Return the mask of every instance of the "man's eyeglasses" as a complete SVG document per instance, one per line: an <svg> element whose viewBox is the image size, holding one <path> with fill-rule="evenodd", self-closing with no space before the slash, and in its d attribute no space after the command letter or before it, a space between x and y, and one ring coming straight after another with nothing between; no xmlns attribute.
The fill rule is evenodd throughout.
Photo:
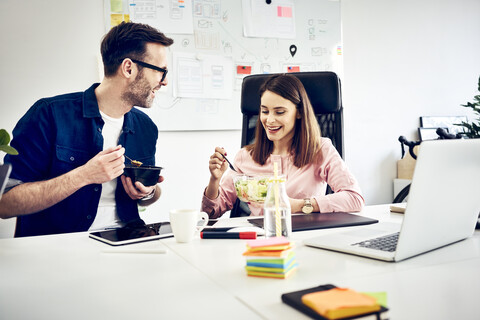
<svg viewBox="0 0 480 320"><path fill-rule="evenodd" d="M130 58L131 61L143 67L144 67L158 71L163 73L162 77L160 82L163 82L165 80L168 70L163 68L158 67L139 60L133 59Z"/></svg>

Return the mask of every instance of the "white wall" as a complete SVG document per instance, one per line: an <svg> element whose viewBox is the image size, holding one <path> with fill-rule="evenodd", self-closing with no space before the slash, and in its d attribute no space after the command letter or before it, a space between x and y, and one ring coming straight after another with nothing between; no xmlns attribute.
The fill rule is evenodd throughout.
<svg viewBox="0 0 480 320"><path fill-rule="evenodd" d="M480 0L342 0L343 49L344 59L343 97L345 109L345 125L346 161L359 181L368 204L386 203L392 201L392 180L396 175L396 162L400 157L399 134L415 140L420 115L450 115L465 114L465 110L459 105L472 100L480 72ZM103 31L103 0L68 1L64 0L1 0L0 5L0 58L2 69L0 76L0 128L5 128L11 133L16 122L38 98L62 93L83 90L98 79L96 59ZM161 132L159 136L158 163L165 167L162 199L148 210L144 217L148 221L166 220L168 209L182 207L199 207L202 192L208 180L208 158L216 145L224 147L232 159L240 145L240 131L203 131L199 132ZM0 235L2 226L9 222L0 221Z"/></svg>
<svg viewBox="0 0 480 320"><path fill-rule="evenodd" d="M345 109L346 160L359 181L368 204L386 203L393 200L391 180L396 176L396 162L401 156L399 136L404 135L409 139L418 139L416 132L420 116L431 115L443 116L469 114L459 105L473 100L480 74L480 0L342 0L342 19L344 50L344 61L343 98Z"/></svg>

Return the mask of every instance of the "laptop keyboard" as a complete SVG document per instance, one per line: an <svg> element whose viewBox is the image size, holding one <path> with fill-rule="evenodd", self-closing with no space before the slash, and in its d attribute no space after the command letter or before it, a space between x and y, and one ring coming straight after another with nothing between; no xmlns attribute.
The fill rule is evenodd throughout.
<svg viewBox="0 0 480 320"><path fill-rule="evenodd" d="M396 233L376 238L371 239L357 243L351 245L356 246L363 247L378 250L390 252L394 252L396 248L398 240L399 234L399 232Z"/></svg>

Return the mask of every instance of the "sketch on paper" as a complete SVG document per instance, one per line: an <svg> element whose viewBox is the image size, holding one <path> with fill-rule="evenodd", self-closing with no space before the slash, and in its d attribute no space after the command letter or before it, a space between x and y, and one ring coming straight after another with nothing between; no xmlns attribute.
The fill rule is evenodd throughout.
<svg viewBox="0 0 480 320"><path fill-rule="evenodd" d="M210 18L219 19L221 16L221 1L219 0L194 0L194 6L193 15L198 18Z"/></svg>
<svg viewBox="0 0 480 320"><path fill-rule="evenodd" d="M184 53L174 53L173 58L173 72L178 75L174 84L173 93L174 97L191 98L216 99L231 99L233 88L233 63L231 59L223 56L211 55L204 55L198 56L194 54Z"/></svg>
<svg viewBox="0 0 480 320"><path fill-rule="evenodd" d="M243 22L243 31L245 37L275 38L288 39L293 39L296 37L295 26L295 11L294 2L291 0L280 0L271 5L264 1L260 1L242 0Z"/></svg>
<svg viewBox="0 0 480 320"><path fill-rule="evenodd" d="M193 34L193 17L191 13L192 7L192 0L128 0L128 7L131 21L135 22L148 24L160 30L165 33L176 34Z"/></svg>

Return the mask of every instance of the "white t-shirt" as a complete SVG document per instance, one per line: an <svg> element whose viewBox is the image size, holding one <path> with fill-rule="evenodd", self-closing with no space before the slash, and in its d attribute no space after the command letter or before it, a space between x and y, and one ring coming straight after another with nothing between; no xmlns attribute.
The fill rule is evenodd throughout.
<svg viewBox="0 0 480 320"><path fill-rule="evenodd" d="M115 192L117 184L117 178L102 184L102 191L96 216L94 221L88 231L110 228L121 227L123 224L118 217L115 199ZM117 146L120 135L123 127L124 117L118 118L113 118L100 111L104 124L102 131L103 139L104 139L103 150L108 148Z"/></svg>

